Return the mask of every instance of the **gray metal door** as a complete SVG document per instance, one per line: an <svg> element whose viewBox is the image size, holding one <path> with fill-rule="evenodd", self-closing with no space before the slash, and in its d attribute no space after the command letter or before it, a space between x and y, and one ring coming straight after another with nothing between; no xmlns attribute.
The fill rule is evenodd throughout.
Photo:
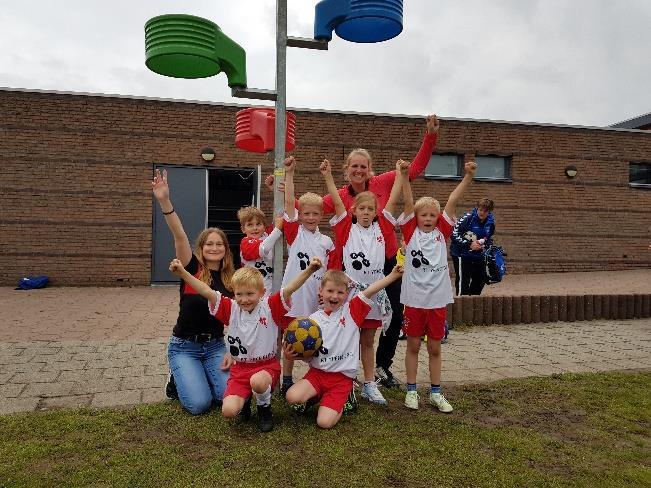
<svg viewBox="0 0 651 488"><path fill-rule="evenodd" d="M168 179L171 200L175 210L180 219L192 245L196 237L207 225L207 210L208 200L207 195L208 173L206 168L198 168L163 165L155 165L153 169L166 169L168 173ZM154 211L153 226L152 283L161 283L178 282L178 278L169 272L169 263L175 256L175 251L173 238L168 228L157 201L153 198L153 207Z"/></svg>

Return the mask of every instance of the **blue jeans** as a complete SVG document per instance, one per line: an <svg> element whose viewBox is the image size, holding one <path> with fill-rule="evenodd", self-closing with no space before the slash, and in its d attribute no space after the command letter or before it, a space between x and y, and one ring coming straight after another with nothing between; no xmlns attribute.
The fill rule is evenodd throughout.
<svg viewBox="0 0 651 488"><path fill-rule="evenodd" d="M229 371L223 371L220 367L226 351L224 340L220 339L205 343L200 343L172 336L168 345L168 362L175 381L180 403L191 414L196 415L206 412L211 406L213 401L222 402Z"/></svg>

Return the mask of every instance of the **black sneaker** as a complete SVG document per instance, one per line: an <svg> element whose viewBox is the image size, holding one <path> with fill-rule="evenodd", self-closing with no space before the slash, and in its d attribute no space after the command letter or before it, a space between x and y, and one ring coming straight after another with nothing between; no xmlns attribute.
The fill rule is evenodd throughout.
<svg viewBox="0 0 651 488"><path fill-rule="evenodd" d="M175 400L178 400L178 394L174 378L171 372L170 372L167 384L166 383L165 391L167 398Z"/></svg>
<svg viewBox="0 0 651 488"><path fill-rule="evenodd" d="M401 383L397 380L389 369L385 367L377 367L375 370L375 374L376 380L380 382L381 385L387 388L399 388Z"/></svg>
<svg viewBox="0 0 651 488"><path fill-rule="evenodd" d="M257 408L258 426L261 432L270 432L273 428L273 417L271 409L271 405L262 406L257 404Z"/></svg>
<svg viewBox="0 0 651 488"><path fill-rule="evenodd" d="M239 414L239 417L242 421L246 421L250 420L252 412L251 411L251 397L248 397L248 398L245 402Z"/></svg>
<svg viewBox="0 0 651 488"><path fill-rule="evenodd" d="M356 397L354 387L351 390L351 391L345 404L344 405L342 413L347 415L348 414L352 414L356 412L358 407L358 403Z"/></svg>

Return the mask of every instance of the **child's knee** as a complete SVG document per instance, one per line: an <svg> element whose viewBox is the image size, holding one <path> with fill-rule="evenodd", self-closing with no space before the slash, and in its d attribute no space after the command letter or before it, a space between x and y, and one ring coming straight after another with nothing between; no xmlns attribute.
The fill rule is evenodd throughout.
<svg viewBox="0 0 651 488"><path fill-rule="evenodd" d="M339 417L319 416L317 418L317 423L318 427L325 429L330 429L334 427L337 423L339 419Z"/></svg>
<svg viewBox="0 0 651 488"><path fill-rule="evenodd" d="M302 403L301 400L301 395L298 389L293 387L290 387L285 396L286 401L290 404L295 404Z"/></svg>
<svg viewBox="0 0 651 488"><path fill-rule="evenodd" d="M222 413L223 417L228 418L232 418L236 417L239 413L240 409L235 405L231 403L225 403L223 404L222 405Z"/></svg>

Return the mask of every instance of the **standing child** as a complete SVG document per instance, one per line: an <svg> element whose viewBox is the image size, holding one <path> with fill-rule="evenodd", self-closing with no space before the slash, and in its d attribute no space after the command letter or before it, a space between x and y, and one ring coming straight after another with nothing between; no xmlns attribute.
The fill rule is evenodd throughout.
<svg viewBox="0 0 651 488"><path fill-rule="evenodd" d="M330 428L337 424L341 417L344 406L353 387L353 380L356 376L359 363L359 354L360 328L373 305L372 296L402 276L402 268L397 265L389 275L373 283L348 302L348 277L341 270L328 270L321 281L320 296L323 302L323 308L309 317L319 324L324 341L318 355L308 360L310 367L304 378L300 380L288 390L286 397L289 404L302 404L313 398L321 399L317 417L317 425L322 428ZM284 351L286 356L293 356L291 347L285 344Z"/></svg>
<svg viewBox="0 0 651 488"><path fill-rule="evenodd" d="M265 217L264 213L261 209L251 206L246 206L237 211L237 216L241 225L241 229L245 236L241 241L240 248L241 263L243 267L247 266L256 268L260 271L264 279L264 284L266 291L265 297L271 293L273 282L273 253L275 243L282 234L283 218L278 216L275 220L275 228L266 230L264 225Z"/></svg>
<svg viewBox="0 0 651 488"><path fill-rule="evenodd" d="M293 298L291 307L285 320L285 325L298 316L309 316L319 308L318 298L319 285L325 270L328 266L328 259L334 248L332 240L327 236L320 233L318 225L323 215L323 200L319 195L307 192L298 199L298 213L295 205L294 174L296 163L294 157L287 157L285 161L285 211L283 227L288 247L288 256L282 284L284 286L306 268L311 258L318 257L325 268L313 274ZM280 392L284 394L292 384L293 360L284 357L283 362L283 379Z"/></svg>
<svg viewBox="0 0 651 488"><path fill-rule="evenodd" d="M359 285L362 289L384 277L384 268L385 260L390 259L385 243L392 237L394 225L378 212L377 196L369 191L357 193L349 214L335 186L329 161L325 159L319 168L324 178L335 209L335 216L330 220L335 236L335 252L331 258L330 268L343 270L349 278ZM361 359L363 368L364 380L361 396L373 403L384 405L388 404L375 382L374 361L374 342L376 330L385 322L387 326L391 320L391 307L385 291L378 294L369 314L360 326ZM395 205L401 193L401 181L396 177L387 205Z"/></svg>
<svg viewBox="0 0 651 488"><path fill-rule="evenodd" d="M241 268L235 272L232 278L235 299L233 300L212 289L186 271L178 259L174 259L170 265L170 270L191 286L208 301L210 313L229 327L227 339L230 346L231 368L222 406L222 414L231 419L242 411L245 418L250 416L250 398L252 394L256 397L258 420L260 431L267 432L273 429L273 419L271 409L271 391L278 381L280 374L280 364L276 357L278 332L278 327L289 308L291 295L297 290L321 267L321 263L317 258L313 258L301 273L283 287L283 289L263 300L265 291L262 274L254 268L248 267Z"/></svg>
<svg viewBox="0 0 651 488"><path fill-rule="evenodd" d="M449 197L442 215L439 202L431 197L422 197L414 204L408 174L408 164L400 160L396 166L403 185L404 203L404 212L397 221L401 228L406 244L405 272L401 290L401 303L405 304L403 329L407 337L407 347L405 360L407 379L407 392L404 405L411 409L418 409L419 403L416 381L421 336L426 335L431 387L429 398L431 404L435 406L442 412L451 412L453 408L441 393L441 340L445 334L446 305L454 302L447 260L446 241L450 238L456 218L456 204L473 179L477 166L474 162L465 163L465 176ZM394 212L387 204L387 212Z"/></svg>

